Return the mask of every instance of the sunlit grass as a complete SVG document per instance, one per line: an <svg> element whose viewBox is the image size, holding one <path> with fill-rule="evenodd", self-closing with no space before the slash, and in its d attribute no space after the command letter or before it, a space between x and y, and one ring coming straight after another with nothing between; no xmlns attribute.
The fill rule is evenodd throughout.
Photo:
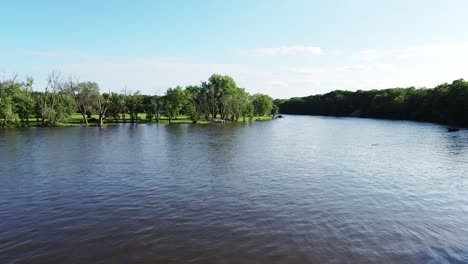
<svg viewBox="0 0 468 264"><path fill-rule="evenodd" d="M68 127L85 126L85 122L82 115L79 113L74 113L65 121L57 122L49 126L60 127ZM156 122L155 117L151 121L146 119L147 116L146 113L139 113L137 116L137 123L142 124L169 124L169 118L166 116L160 116L159 122ZM111 117L107 118L104 122L104 125L115 125L125 123L130 123L131 121L130 115L126 114L124 119L123 115L120 115L117 121ZM31 117L29 120L29 124L17 122L15 123L10 123L6 126L15 127L42 126L41 120L35 117ZM181 115L176 118L172 119L171 124L193 124L193 122L189 116ZM252 122L259 121L268 121L273 119L269 116L256 116L252 118ZM197 122L199 124L209 124L212 122L202 119ZM97 126L97 123L92 121L88 119L88 126ZM100 117L97 115L91 115L91 119L96 120ZM243 122L242 116L237 122ZM249 118L245 118L245 122L249 122ZM0 124L3 124L3 119L0 119ZM228 123L233 121L225 121Z"/></svg>

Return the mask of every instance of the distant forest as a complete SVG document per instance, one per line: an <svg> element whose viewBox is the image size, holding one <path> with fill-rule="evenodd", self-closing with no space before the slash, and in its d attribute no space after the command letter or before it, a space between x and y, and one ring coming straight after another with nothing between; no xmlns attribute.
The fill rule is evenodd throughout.
<svg viewBox="0 0 468 264"><path fill-rule="evenodd" d="M415 87L365 91L359 90L354 92L338 90L322 95L316 95L298 98L284 99L277 99L273 102L279 107L280 113L285 114L318 115L329 116L379 118L434 122L448 125L468 127L468 82L461 79L453 81L451 84L445 83L433 88L413 88Z"/></svg>

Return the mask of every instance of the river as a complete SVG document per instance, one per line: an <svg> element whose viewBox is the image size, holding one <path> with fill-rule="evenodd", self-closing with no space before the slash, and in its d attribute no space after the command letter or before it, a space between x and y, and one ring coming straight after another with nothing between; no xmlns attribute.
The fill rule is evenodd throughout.
<svg viewBox="0 0 468 264"><path fill-rule="evenodd" d="M287 116L283 119L254 123L199 125L131 125L110 126L100 129L95 127L0 129L0 263L272 263L468 263L468 129L449 134L444 126L426 123L367 119L300 116Z"/></svg>

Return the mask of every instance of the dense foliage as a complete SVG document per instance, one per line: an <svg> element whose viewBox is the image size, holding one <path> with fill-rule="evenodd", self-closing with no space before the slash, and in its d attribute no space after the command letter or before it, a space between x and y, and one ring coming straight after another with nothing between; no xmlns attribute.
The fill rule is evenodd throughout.
<svg viewBox="0 0 468 264"><path fill-rule="evenodd" d="M379 90L363 91L359 90L355 92L339 90L324 94L286 100L276 99L275 103L283 114L300 114L334 116L348 116L393 119L399 119L419 121L426 121L468 127L468 83L462 79L453 81L451 84L446 83L431 89L425 88L417 89L413 87L407 88L398 88Z"/></svg>
<svg viewBox="0 0 468 264"><path fill-rule="evenodd" d="M65 80L58 73L52 72L47 79L47 86L44 92L33 91L33 78L28 78L23 82L18 82L15 77L10 80L0 81L0 120L2 126L28 126L33 117L36 121L35 125L54 126L66 122L73 113L81 113L83 125L87 125L92 122L102 126L106 120L110 122L127 121L134 123L138 121L138 113L145 113L147 122L159 122L162 115L166 116L170 123L181 114L187 115L195 123L201 120L212 121L217 118L229 121L247 120L252 121L254 116L261 116L277 113L277 107L273 105L273 99L267 95L259 94L250 95L243 88L239 88L231 77L217 74L212 75L207 81L198 86L168 88L164 96L143 95L139 92L132 93L127 91L119 94L113 92L101 93L98 83L92 82L82 82L72 78Z"/></svg>

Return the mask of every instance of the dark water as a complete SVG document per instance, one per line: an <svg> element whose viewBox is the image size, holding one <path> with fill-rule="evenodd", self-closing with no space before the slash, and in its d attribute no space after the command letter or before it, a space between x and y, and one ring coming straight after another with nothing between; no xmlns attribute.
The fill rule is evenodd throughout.
<svg viewBox="0 0 468 264"><path fill-rule="evenodd" d="M231 125L145 125L98 128L0 129L0 263L157 263L180 262L209 263L256 263L260 262L301 263L468 263L468 130L448 134L443 126L410 122L314 117L288 116L283 120Z"/></svg>

